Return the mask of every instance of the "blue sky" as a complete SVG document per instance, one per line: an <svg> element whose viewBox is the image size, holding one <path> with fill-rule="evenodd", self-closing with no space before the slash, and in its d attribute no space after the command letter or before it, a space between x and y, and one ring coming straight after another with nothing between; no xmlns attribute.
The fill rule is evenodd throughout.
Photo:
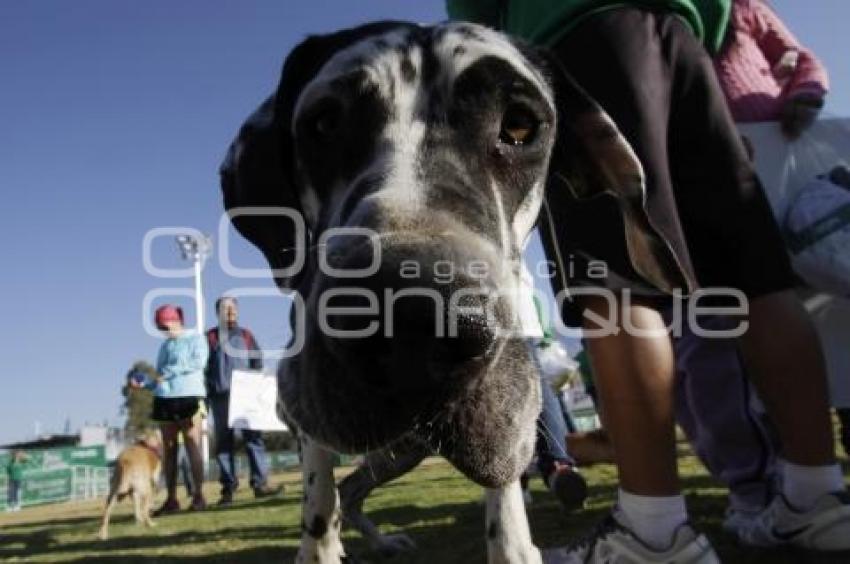
<svg viewBox="0 0 850 564"><path fill-rule="evenodd" d="M146 274L142 262L142 239L149 228L186 225L214 235L221 210L216 168L240 120L275 86L283 56L305 35L386 17L427 22L444 19L441 1L214 1L47 0L40 2L1 2L0 11L0 188L3 216L0 222L0 295L3 301L0 340L4 388L0 396L0 443L31 437L36 421L44 431L60 431L69 417L74 427L86 422L117 422L123 373L135 359L154 359L159 342L145 333L141 324L143 296L157 286L191 288L191 279L160 280ZM773 4L801 39L819 54L831 71L833 89L827 109L833 114L850 116L850 70L844 57L850 52L850 4L844 0L777 0ZM275 298L243 299L243 320L266 346L279 346L285 338L285 301ZM244 285L272 288L268 279L249 281L226 277L214 257L204 271L207 297ZM160 267L181 267L172 239L159 239L153 247L153 260ZM233 237L232 262L243 267L265 266L257 251Z"/></svg>

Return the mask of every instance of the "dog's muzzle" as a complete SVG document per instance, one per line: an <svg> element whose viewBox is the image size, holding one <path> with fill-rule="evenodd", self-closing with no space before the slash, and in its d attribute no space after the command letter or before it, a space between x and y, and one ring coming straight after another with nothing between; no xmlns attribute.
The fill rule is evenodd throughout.
<svg viewBox="0 0 850 564"><path fill-rule="evenodd" d="M528 443L527 428L516 424L517 418L533 418L537 395L524 342L509 334L514 317L509 296L498 293L506 278L504 260L494 246L457 226L452 230L440 230L380 233L369 241L341 240L327 251L327 264L338 273L369 273L358 277L321 275L315 280L308 310L316 313L307 320L308 340L297 370L288 375L281 392L288 411L307 434L341 451L360 452L385 445L406 434L417 433L450 459L475 479L491 485L511 478L528 452L519 453L513 446ZM478 434L473 450L491 441L501 456L517 456L516 463L498 465L472 461L463 433ZM515 405L494 405L506 398L517 398ZM314 409L320 405L323 415L317 418ZM481 474L493 471L504 472L498 476Z"/></svg>
<svg viewBox="0 0 850 564"><path fill-rule="evenodd" d="M405 371L411 362L443 363L446 368L486 355L494 345L499 328L507 322L507 311L495 292L495 284L489 276L472 276L470 265L483 267L485 263L460 249L451 240L430 238L403 240L390 238L380 241L382 260L371 275L356 280L327 278L324 292L339 292L326 302L328 325L334 329L334 335L324 335L328 348L342 360L363 355L379 365ZM373 263L375 254L374 244L359 245L339 257L342 271L365 270ZM439 385L446 372L436 371L425 381L412 387Z"/></svg>

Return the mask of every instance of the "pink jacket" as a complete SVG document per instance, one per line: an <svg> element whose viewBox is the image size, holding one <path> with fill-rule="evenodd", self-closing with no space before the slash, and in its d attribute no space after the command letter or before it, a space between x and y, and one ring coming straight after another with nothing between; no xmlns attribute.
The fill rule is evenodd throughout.
<svg viewBox="0 0 850 564"><path fill-rule="evenodd" d="M761 0L733 0L733 8L730 22L734 35L730 44L715 60L715 67L735 121L740 122L774 121L780 118L783 105L789 99L804 93L822 96L828 91L828 77L825 69L813 54L802 46L774 12ZM784 78L777 75L778 65L783 57L797 53L797 66Z"/></svg>

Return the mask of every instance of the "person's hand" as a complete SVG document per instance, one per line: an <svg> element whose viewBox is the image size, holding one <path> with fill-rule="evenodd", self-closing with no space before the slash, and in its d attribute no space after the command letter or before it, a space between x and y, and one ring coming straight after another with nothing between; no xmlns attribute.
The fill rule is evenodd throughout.
<svg viewBox="0 0 850 564"><path fill-rule="evenodd" d="M799 60L799 52L795 50L790 50L785 53L773 68L773 73L776 79L780 81L784 81L790 78L796 71Z"/></svg>
<svg viewBox="0 0 850 564"><path fill-rule="evenodd" d="M783 133L791 140L798 138L802 132L813 124L824 105L823 97L819 95L806 93L797 95L791 98L787 101L782 109L781 124Z"/></svg>

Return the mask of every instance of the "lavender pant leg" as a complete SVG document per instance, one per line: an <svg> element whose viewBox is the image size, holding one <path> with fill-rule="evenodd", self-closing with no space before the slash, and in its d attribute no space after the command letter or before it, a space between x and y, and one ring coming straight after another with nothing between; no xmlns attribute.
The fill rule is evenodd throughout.
<svg viewBox="0 0 850 564"><path fill-rule="evenodd" d="M676 416L698 456L714 477L724 483L730 489L730 505L741 511L761 509L771 498L775 489L778 442L764 415L752 410L753 388L746 377L737 348L737 340L733 338L716 339L696 336L689 328L685 328L681 337L674 340L677 363L676 392ZM701 328L717 330L733 326L735 322L726 317L701 318Z"/></svg>

